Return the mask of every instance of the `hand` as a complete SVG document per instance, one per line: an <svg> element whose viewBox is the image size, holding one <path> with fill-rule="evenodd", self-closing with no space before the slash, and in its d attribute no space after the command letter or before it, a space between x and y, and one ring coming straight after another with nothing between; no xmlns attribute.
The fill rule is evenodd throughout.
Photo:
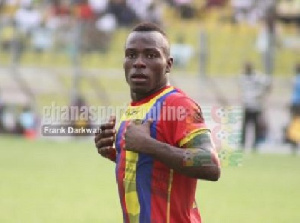
<svg viewBox="0 0 300 223"><path fill-rule="evenodd" d="M115 116L110 116L109 121L106 123L100 125L100 132L95 134L95 138L94 139L96 148L98 149L98 153L102 156L106 158L110 159L114 161L115 159L116 153L116 149L112 147L115 140L116 132L115 128L116 118Z"/></svg>
<svg viewBox="0 0 300 223"><path fill-rule="evenodd" d="M125 141L124 149L130 151L142 153L146 153L146 151L144 151L145 145L145 140L151 138L150 133L150 126L153 122L153 120L148 120L145 122L141 124L138 123L139 120L134 120L136 121L131 121L129 125L127 126L124 139Z"/></svg>

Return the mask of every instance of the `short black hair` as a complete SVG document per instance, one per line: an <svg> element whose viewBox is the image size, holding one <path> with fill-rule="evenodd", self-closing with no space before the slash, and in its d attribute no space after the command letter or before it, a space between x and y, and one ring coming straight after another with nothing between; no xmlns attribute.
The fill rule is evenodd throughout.
<svg viewBox="0 0 300 223"><path fill-rule="evenodd" d="M167 38L166 34L159 26L154 23L148 22L145 22L141 23L135 26L132 30L133 33L134 31L141 32L148 32L155 31L160 33L165 37Z"/></svg>
<svg viewBox="0 0 300 223"><path fill-rule="evenodd" d="M132 30L132 32L150 32L154 31L155 32L159 32L166 40L168 44L164 50L166 56L169 56L170 54L169 42L168 38L166 34L159 26L154 23L148 22L143 22L135 26Z"/></svg>

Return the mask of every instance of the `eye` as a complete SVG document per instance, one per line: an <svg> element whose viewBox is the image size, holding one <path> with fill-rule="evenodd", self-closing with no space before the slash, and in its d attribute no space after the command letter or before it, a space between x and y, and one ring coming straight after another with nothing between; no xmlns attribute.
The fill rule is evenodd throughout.
<svg viewBox="0 0 300 223"><path fill-rule="evenodd" d="M152 59L156 58L156 54L154 53L148 53L147 56L148 59Z"/></svg>
<svg viewBox="0 0 300 223"><path fill-rule="evenodd" d="M132 59L136 58L136 54L132 52L128 52L126 55L127 58Z"/></svg>

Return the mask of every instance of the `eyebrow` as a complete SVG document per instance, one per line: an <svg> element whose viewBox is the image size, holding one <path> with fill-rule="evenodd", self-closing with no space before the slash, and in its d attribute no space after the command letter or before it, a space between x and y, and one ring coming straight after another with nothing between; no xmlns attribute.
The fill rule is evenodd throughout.
<svg viewBox="0 0 300 223"><path fill-rule="evenodd" d="M145 51L159 51L157 52L161 51L157 48L146 48L142 50ZM124 50L129 51L135 51L138 49L136 48L127 48Z"/></svg>
<svg viewBox="0 0 300 223"><path fill-rule="evenodd" d="M147 51L145 52L153 51L164 54L165 55L168 57L169 56L169 52L168 49L167 49L164 47L162 47L160 51L159 48L146 48L143 50L144 52ZM125 50L125 54L127 52L133 51L136 51L136 48L126 48Z"/></svg>

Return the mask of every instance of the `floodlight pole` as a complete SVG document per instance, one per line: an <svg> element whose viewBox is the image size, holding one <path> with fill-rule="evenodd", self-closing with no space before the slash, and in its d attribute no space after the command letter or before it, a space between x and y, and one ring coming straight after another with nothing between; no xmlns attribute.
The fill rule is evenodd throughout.
<svg viewBox="0 0 300 223"><path fill-rule="evenodd" d="M276 36L276 18L275 5L273 5L267 10L266 14L266 18L265 21L267 36L266 43L266 49L264 57L264 72L269 75L273 75L274 71L275 60Z"/></svg>
<svg viewBox="0 0 300 223"><path fill-rule="evenodd" d="M75 101L78 97L80 93L79 91L80 89L81 69L80 63L81 49L81 43L82 35L81 35L83 23L82 20L78 19L78 21L75 26L74 28L73 43L72 64L73 70L73 82L71 92L71 103Z"/></svg>
<svg viewBox="0 0 300 223"><path fill-rule="evenodd" d="M22 45L19 31L16 23L13 19L12 23L13 29L13 35L10 50L11 57L10 68L10 72L12 77L17 84L18 84L21 91L26 94L30 101L30 105L32 109L37 110L36 98L34 93L22 78L19 72L18 73L18 68L20 64Z"/></svg>

